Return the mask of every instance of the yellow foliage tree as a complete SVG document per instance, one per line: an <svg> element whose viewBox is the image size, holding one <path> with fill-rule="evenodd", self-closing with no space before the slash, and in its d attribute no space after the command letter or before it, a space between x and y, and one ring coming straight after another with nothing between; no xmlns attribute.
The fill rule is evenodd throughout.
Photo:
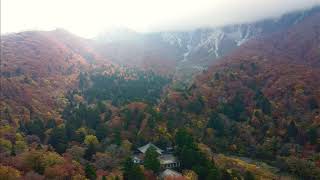
<svg viewBox="0 0 320 180"><path fill-rule="evenodd" d="M12 143L8 140L1 138L0 139L0 146L5 150L10 152L12 147Z"/></svg>
<svg viewBox="0 0 320 180"><path fill-rule="evenodd" d="M15 152L18 154L23 153L21 152L25 152L24 151L27 147L27 145L25 141L19 141L21 140L15 142Z"/></svg>
<svg viewBox="0 0 320 180"><path fill-rule="evenodd" d="M54 152L48 152L44 154L42 159L41 162L44 168L50 167L58 164L62 164L64 163L64 159L58 154Z"/></svg>
<svg viewBox="0 0 320 180"><path fill-rule="evenodd" d="M99 142L96 136L92 135L87 135L85 138L84 143L87 145L91 144L96 145L99 143Z"/></svg>
<svg viewBox="0 0 320 180"><path fill-rule="evenodd" d="M184 170L183 172L183 176L188 180L198 180L198 176L194 171L190 170Z"/></svg>
<svg viewBox="0 0 320 180"><path fill-rule="evenodd" d="M0 179L3 180L13 180L20 179L21 176L19 171L14 168L7 166L0 165Z"/></svg>

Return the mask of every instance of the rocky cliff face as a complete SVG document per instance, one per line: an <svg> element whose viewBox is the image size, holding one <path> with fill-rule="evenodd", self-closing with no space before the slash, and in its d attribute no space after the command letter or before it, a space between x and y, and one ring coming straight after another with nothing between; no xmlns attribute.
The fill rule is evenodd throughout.
<svg viewBox="0 0 320 180"><path fill-rule="evenodd" d="M251 39L267 35L271 33L282 31L303 20L304 18L309 16L320 10L320 8L313 8L315 9L288 14L276 19L269 19L253 23L231 25L223 27L211 28L202 28L189 31L179 32L166 32L160 33L162 40L175 47L180 50L181 54L178 60L181 67L189 66L200 67L198 66L205 67L216 59L221 57L227 54L234 49Z"/></svg>

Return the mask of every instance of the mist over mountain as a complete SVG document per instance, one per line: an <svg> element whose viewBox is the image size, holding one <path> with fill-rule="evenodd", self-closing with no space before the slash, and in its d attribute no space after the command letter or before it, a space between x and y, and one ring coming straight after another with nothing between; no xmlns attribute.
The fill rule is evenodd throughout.
<svg viewBox="0 0 320 180"><path fill-rule="evenodd" d="M152 54L162 52L156 56L177 65L174 72L181 73L188 72L198 72L205 69L217 59L222 57L249 40L288 29L293 25L301 21L305 18L319 11L319 6L308 10L286 14L278 18L259 21L253 23L237 24L213 28L200 28L188 31L170 31L151 33L139 33L128 29L124 29L114 34L108 33L95 38L99 43L99 50L109 59L124 64L138 66L142 66L148 61L152 61L149 56L154 57Z"/></svg>

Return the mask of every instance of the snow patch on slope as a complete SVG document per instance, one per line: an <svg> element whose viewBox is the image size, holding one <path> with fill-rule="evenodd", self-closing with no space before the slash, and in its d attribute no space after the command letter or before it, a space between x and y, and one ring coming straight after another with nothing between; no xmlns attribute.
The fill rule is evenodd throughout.
<svg viewBox="0 0 320 180"><path fill-rule="evenodd" d="M181 38L180 38L177 36L171 33L167 32L161 34L162 38L165 42L167 42L171 45L175 45L179 47L182 47L182 42Z"/></svg>

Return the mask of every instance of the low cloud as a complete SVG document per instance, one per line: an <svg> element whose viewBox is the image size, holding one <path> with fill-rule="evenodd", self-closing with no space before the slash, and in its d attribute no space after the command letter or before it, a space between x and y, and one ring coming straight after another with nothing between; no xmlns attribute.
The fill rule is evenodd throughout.
<svg viewBox="0 0 320 180"><path fill-rule="evenodd" d="M210 1L207 5L202 7L202 10L196 11L192 13L173 17L173 18L162 24L156 25L150 29L155 31L160 30L181 30L192 29L200 27L213 27L234 24L248 23L270 18L277 18L287 13L309 9L316 6L320 6L320 0L240 0L223 0L219 1Z"/></svg>
<svg viewBox="0 0 320 180"><path fill-rule="evenodd" d="M127 27L134 30L142 32L176 30L184 30L207 26L220 26L237 23L242 23L255 21L272 17L278 17L285 13L293 11L307 9L320 4L320 0L132 0L53 0L30 0L26 1L18 0L1 0L1 33L15 32L34 29L43 30L48 30L58 28L63 28L82 36L89 37L93 37L98 33L113 27Z"/></svg>

